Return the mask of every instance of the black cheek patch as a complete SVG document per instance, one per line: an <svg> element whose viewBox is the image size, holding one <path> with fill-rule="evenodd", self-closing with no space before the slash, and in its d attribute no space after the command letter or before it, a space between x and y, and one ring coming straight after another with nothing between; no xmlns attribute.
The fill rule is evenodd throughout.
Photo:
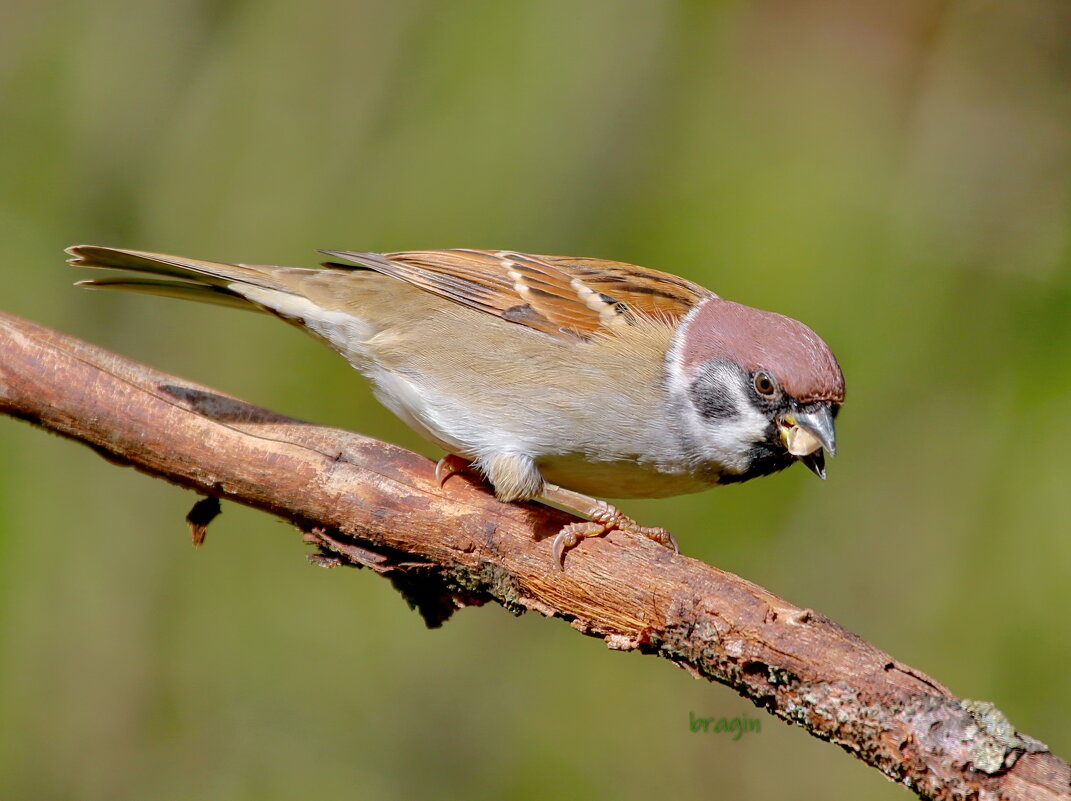
<svg viewBox="0 0 1071 801"><path fill-rule="evenodd" d="M738 416L738 410L733 396L724 384L711 375L705 375L695 379L689 387L689 396L696 410L706 419L719 420L725 420L732 419Z"/></svg>

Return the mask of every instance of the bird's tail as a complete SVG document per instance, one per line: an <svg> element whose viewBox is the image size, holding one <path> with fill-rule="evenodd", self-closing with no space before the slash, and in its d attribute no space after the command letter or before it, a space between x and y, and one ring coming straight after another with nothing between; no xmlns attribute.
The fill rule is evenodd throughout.
<svg viewBox="0 0 1071 801"><path fill-rule="evenodd" d="M69 262L76 266L124 271L127 275L80 281L77 285L93 289L118 290L191 300L253 310L265 310L264 306L248 298L242 290L254 287L291 294L293 273L317 272L298 268L219 263L163 254L87 245L69 247L66 252L72 256ZM148 274L161 277L149 278L132 275L128 273Z"/></svg>

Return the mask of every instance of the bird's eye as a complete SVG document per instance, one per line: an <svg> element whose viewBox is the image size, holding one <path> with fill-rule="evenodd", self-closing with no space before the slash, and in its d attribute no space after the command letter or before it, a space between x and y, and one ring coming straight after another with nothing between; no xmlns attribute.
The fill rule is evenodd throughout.
<svg viewBox="0 0 1071 801"><path fill-rule="evenodd" d="M777 388L772 378L765 371L759 371L754 376L753 381L755 389L761 396L768 397L772 397L776 394Z"/></svg>

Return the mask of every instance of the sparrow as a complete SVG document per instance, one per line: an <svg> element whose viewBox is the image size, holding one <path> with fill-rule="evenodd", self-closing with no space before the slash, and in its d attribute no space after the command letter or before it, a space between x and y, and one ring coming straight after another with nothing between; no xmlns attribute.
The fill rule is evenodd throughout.
<svg viewBox="0 0 1071 801"><path fill-rule="evenodd" d="M378 400L418 433L448 452L435 469L440 486L457 470L474 469L488 481L501 502L537 500L571 510L587 520L566 525L552 542L553 561L563 567L565 553L582 539L617 529L634 532L677 550L677 542L666 529L642 526L597 497L645 498L673 496L772 474L799 461L824 479L824 453L836 454L834 419L845 397L842 370L827 344L807 326L787 316L735 303L679 276L626 263L599 259L463 249L382 253L320 250L334 260L310 268L221 263L133 250L84 245L68 248L72 265L125 271L123 275L78 282L88 288L139 292L267 312L301 328L330 346L370 380Z"/></svg>

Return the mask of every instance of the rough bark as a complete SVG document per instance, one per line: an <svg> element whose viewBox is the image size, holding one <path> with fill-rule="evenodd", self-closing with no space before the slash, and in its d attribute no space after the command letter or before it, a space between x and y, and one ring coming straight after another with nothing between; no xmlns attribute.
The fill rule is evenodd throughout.
<svg viewBox="0 0 1071 801"><path fill-rule="evenodd" d="M993 705L956 698L938 682L905 665L815 611L798 608L750 582L637 537L615 533L585 542L567 555L565 571L554 566L549 540L570 517L561 512L530 504L501 504L472 477L455 476L440 490L427 459L377 440L281 416L202 386L154 370L42 326L0 312L0 410L86 444L108 459L206 495L262 509L293 522L318 549L318 562L364 566L389 578L433 626L442 624L456 608L493 601L518 614L529 609L566 620L580 632L603 639L611 649L635 649L667 658L696 676L726 684L767 711L841 747L923 797L938 799L1071 799L1071 768L1035 739L1017 732ZM191 529L201 534L215 512L210 502L191 512Z"/></svg>

